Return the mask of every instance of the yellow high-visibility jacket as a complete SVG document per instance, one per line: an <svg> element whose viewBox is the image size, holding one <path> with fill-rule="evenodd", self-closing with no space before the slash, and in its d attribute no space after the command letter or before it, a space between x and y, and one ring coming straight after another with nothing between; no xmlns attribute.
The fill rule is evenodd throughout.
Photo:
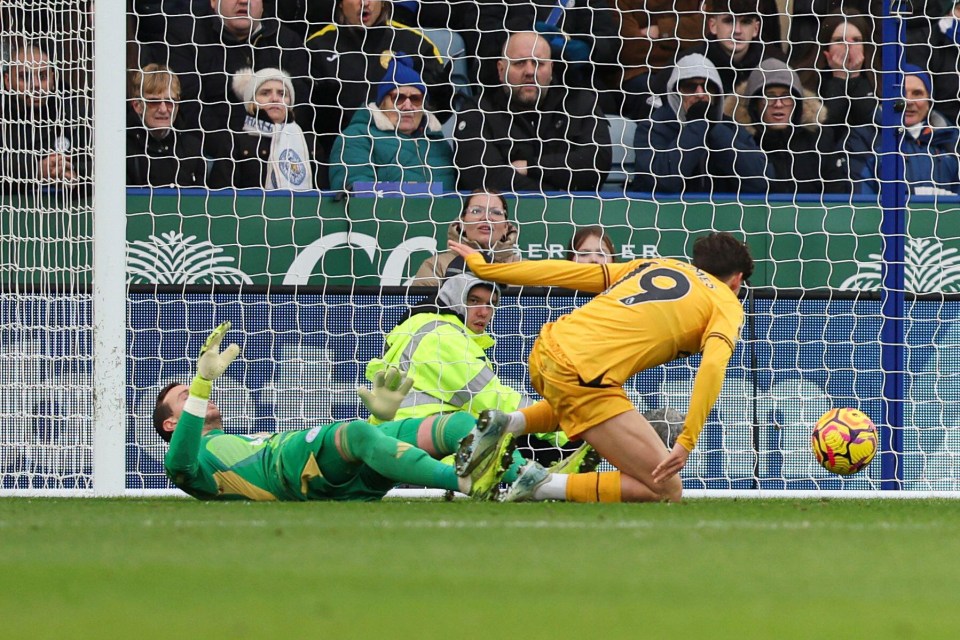
<svg viewBox="0 0 960 640"><path fill-rule="evenodd" d="M528 397L500 382L485 351L495 345L495 339L487 333L477 334L470 332L459 318L452 314L420 313L412 316L396 327L386 337L386 352L384 356L370 361L366 369L366 378L372 381L376 373L388 366L395 366L414 379L414 385L397 412L395 420L414 418L465 410L476 416L485 409L498 409L508 413L531 403Z"/></svg>

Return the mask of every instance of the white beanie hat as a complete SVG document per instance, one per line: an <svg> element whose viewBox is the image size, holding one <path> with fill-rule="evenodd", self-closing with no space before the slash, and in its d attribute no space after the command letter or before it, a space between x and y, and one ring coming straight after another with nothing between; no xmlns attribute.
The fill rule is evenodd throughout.
<svg viewBox="0 0 960 640"><path fill-rule="evenodd" d="M254 96L261 85L268 80L277 80L283 83L286 92L290 99L290 105L295 104L296 99L291 77L283 70L276 68L264 68L255 72L250 68L245 68L237 71L232 80L232 87L235 94L247 104L254 104Z"/></svg>

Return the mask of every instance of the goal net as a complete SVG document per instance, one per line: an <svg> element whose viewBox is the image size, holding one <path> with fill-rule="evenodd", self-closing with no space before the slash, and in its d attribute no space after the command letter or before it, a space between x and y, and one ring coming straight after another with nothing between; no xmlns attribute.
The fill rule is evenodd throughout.
<svg viewBox="0 0 960 640"><path fill-rule="evenodd" d="M127 4L125 38L100 40L88 2L38 0L0 9L3 69L0 214L2 274L0 353L0 495L112 492L97 485L101 472L118 474L125 492L154 494L173 490L162 469L166 446L151 423L158 391L171 381L188 382L200 347L212 326L229 319L244 353L214 390L227 433L279 432L367 415L355 396L370 360L384 355L384 335L462 265L445 252L449 238L473 242L496 260L689 258L693 240L707 231L731 231L748 242L758 265L743 300L747 318L719 398L681 477L692 495L950 495L960 491L958 272L960 186L957 16L948 7L910 11L888 0L882 14L851 8L821 15L810 2L706 0L656 10L635 1L442 2L133 0ZM543 324L584 303L583 293L529 287L505 289L488 332L497 342L488 352L500 381L533 399L525 358ZM879 426L881 450L865 471L844 478L821 469L809 448L813 423L834 407L859 407ZM638 410L688 410L698 355L642 372L626 384ZM119 188L126 194L123 240L110 241L110 207L95 205L97 194ZM121 376L114 422L97 386L109 373ZM110 98L101 69L125 73L127 103ZM123 309L126 331L114 331L101 320L104 308ZM554 441L536 441L527 455L560 454ZM99 169L119 158L125 148L126 172ZM125 287L96 286L122 271ZM99 28L119 8L97 7ZM119 368L97 357L123 353Z"/></svg>

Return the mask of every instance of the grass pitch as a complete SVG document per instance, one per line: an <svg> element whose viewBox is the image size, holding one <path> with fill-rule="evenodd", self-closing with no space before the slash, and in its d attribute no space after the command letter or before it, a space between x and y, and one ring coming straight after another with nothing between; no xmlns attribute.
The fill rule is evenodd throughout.
<svg viewBox="0 0 960 640"><path fill-rule="evenodd" d="M0 499L0 638L372 638L528 639L539 638L956 638L960 623L960 501L691 500L679 505L488 504L468 502L304 503L209 503L176 499L128 500Z"/></svg>

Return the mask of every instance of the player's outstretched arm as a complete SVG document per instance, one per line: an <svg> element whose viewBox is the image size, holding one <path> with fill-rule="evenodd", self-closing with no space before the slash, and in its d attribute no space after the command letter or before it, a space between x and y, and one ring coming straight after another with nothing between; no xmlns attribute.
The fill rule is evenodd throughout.
<svg viewBox="0 0 960 640"><path fill-rule="evenodd" d="M657 466L652 475L655 482L662 482L680 471L686 463L689 453L695 446L708 415L720 394L727 366L732 353L729 343L719 337L712 337L707 340L700 366L695 377L689 410L687 414L683 430L668 457Z"/></svg>
<svg viewBox="0 0 960 640"><path fill-rule="evenodd" d="M468 267L477 277L506 284L540 286L554 286L599 294L609 286L611 279L605 265L581 264L566 260L537 260L500 264L489 264L478 250L458 242L448 241L448 248L465 259Z"/></svg>
<svg viewBox="0 0 960 640"><path fill-rule="evenodd" d="M237 358L240 352L240 347L236 344L230 344L221 354L220 346L226 333L231 327L231 323L227 321L217 326L207 338L200 352L197 364L197 371L189 388L190 396L209 400L212 390L212 385L225 371L230 364Z"/></svg>
<svg viewBox="0 0 960 640"><path fill-rule="evenodd" d="M182 488L201 486L207 492L214 490L210 486L211 480L200 472L198 459L205 416L214 381L219 378L240 353L239 345L231 344L221 354L220 347L225 335L231 326L231 322L224 322L214 329L207 338L200 352L197 364L197 370L189 388L189 395L170 441L170 446L164 458L165 469L175 484Z"/></svg>
<svg viewBox="0 0 960 640"><path fill-rule="evenodd" d="M414 383L413 378L405 376L398 368L392 366L377 372L372 383L372 389L361 387L357 388L357 393L363 403L378 420L386 421L393 420L404 398L408 394Z"/></svg>

